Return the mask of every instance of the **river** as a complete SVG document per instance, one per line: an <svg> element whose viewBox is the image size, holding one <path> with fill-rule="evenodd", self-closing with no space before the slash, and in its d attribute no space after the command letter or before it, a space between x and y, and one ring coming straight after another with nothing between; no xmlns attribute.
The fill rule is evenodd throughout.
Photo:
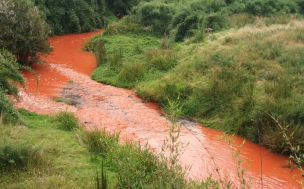
<svg viewBox="0 0 304 189"><path fill-rule="evenodd" d="M38 90L36 96L35 93L36 82L34 76L26 71L22 73L27 79L27 86L29 93L22 91L20 93L22 99L14 105L17 107L22 108L42 114L52 114L62 110L70 111L75 113L84 127L88 130L105 128L109 131L121 131L121 136L122 140L127 140L140 141L142 144L148 142L152 149L160 150L164 140L168 135L168 129L166 126L166 119L156 103L147 102L136 95L133 91L102 84L91 80L90 75L97 65L96 60L93 54L82 51L82 45L86 42L94 35L102 31L79 34L73 34L55 37L50 38L50 42L54 48L54 52L50 55L44 58L47 64L34 64L32 67L40 79ZM184 125L181 130L180 140L184 143L189 143L181 157L180 160L183 165L191 166L188 177L195 179L203 179L212 174L214 178L230 178L237 187L240 181L237 175L238 159L243 157L250 167L245 168L245 178L252 188L301 188L296 179L301 179L299 171L295 169L292 171L281 166L286 165L287 157L275 154L265 148L247 141L242 147L240 158L234 157L232 154L237 148L230 145L218 138L224 134L222 132L204 127L197 123L185 120L180 120ZM56 102L52 99L56 97L62 97L72 102L72 105L68 105L62 102ZM235 142L236 146L241 145L244 139L240 137L235 137Z"/></svg>

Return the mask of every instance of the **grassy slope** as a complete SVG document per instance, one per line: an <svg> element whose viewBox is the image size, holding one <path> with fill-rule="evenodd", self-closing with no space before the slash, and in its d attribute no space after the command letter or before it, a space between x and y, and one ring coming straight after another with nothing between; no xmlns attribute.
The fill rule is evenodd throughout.
<svg viewBox="0 0 304 189"><path fill-rule="evenodd" d="M149 148L150 147L131 142L119 143L119 133L109 134L103 130L99 131L84 131L77 127L75 130L75 118L72 113L62 112L51 117L44 115L40 115L23 110L19 110L26 126L18 125L13 126L0 124L0 164L6 167L0 167L0 188L40 188L96 188L96 170L101 178L101 165L103 164L106 170L108 188L214 188L220 188L219 183L209 178L205 181L199 183L191 181L186 181L185 174L180 165L171 163L169 168L167 166L172 159L161 158ZM23 165L7 166L7 159L13 165L15 161L17 164L20 159L28 158ZM31 149L38 149L33 153L27 154L26 151L31 151ZM231 185L228 181L224 184Z"/></svg>
<svg viewBox="0 0 304 189"><path fill-rule="evenodd" d="M304 121L303 109L304 105L303 94L303 84L304 78L303 74L304 40L303 35L304 25L302 21L297 21L293 18L283 21L288 24L278 25L270 25L277 22L276 17L263 19L259 17L252 21L253 25L247 25L238 29L233 28L222 32L207 35L205 40L197 43L191 43L192 40L176 44L170 49L163 49L150 45L150 47L143 46L142 50L156 48L158 50L146 50L140 53L127 55L129 60L141 63L145 70L144 76L134 82L122 82L117 79L107 80L108 84L136 89L139 95L146 99L156 101L162 104L166 103L166 99L176 100L178 96L183 105L183 112L185 116L194 118L209 126L247 137L256 142L260 142L276 152L287 152L288 148L282 136L282 132L276 123L269 115L274 116L286 128L285 132L289 135L296 133L291 140L293 144L304 149L303 141L301 137L304 133L303 125ZM135 43L137 38L126 32L119 35L110 36L106 35L102 37L105 41L106 49L123 47L125 38L133 42L133 49L142 44ZM101 82L106 81L102 73L113 71L108 62L95 70L92 78ZM173 64L174 68L160 69L165 66L157 66L169 64L172 59L178 63ZM111 77L118 77L123 67L119 67ZM242 15L236 16L231 21L242 20ZM169 50L175 56L165 56ZM161 47L164 40L158 40ZM130 61L122 61L124 65ZM112 43L114 36L116 43Z"/></svg>
<svg viewBox="0 0 304 189"><path fill-rule="evenodd" d="M17 169L10 172L0 172L0 188L59 188L94 188L95 183L94 181L96 169L98 166L98 162L92 162L90 157L91 157L85 145L82 144L81 139L77 136L75 132L65 131L55 128L54 124L48 116L22 111L22 116L27 126L7 126L1 125L0 130L1 133L0 138L1 143L5 139L12 142L13 144L20 143L25 143L30 144L41 149L42 163L37 167L30 168L24 172ZM114 176L113 172L108 172L109 178L111 179L112 187L113 188L115 184Z"/></svg>

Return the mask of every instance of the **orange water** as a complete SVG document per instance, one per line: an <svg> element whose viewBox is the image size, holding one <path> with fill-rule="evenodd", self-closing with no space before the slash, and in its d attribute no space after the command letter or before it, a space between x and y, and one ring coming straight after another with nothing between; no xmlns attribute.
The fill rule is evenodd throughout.
<svg viewBox="0 0 304 189"><path fill-rule="evenodd" d="M94 56L90 53L81 51L83 44L92 36L102 31L89 33L75 34L50 38L50 43L54 46L54 50L53 54L45 58L48 64L38 64L31 66L36 72L40 79L37 95L20 92L22 99L20 102L16 103L16 107L23 108L43 114L51 114L61 109L75 112L84 126L88 129L101 128L105 128L110 131L116 130L120 130L122 139L129 139L142 142L148 142L151 147L159 152L167 133L166 120L159 109L157 104L144 101L140 98L132 91L98 83L90 79L90 75L96 66L96 61ZM212 174L214 178L230 178L236 186L240 184L236 173L237 165L237 159L231 155L235 149L218 138L224 134L219 131L203 127L196 123L188 121L181 121L185 123L182 128L180 138L183 143L189 143L180 159L183 165L191 166L188 177L195 179L203 179ZM242 156L249 162L249 167L246 171L246 179L251 178L250 185L254 188L277 188L301 188L295 179L293 175L300 175L300 172L296 170L290 171L289 169L280 167L289 159L284 156L274 154L265 148L247 141L242 148ZM76 106L71 106L58 102L54 102L53 98L58 97L63 95L69 96L74 96L78 103ZM28 79L27 86L30 92L34 93L36 85L35 79L32 75L25 71L24 76ZM236 144L239 145L245 140L239 137L235 137ZM296 177L297 180L302 178Z"/></svg>

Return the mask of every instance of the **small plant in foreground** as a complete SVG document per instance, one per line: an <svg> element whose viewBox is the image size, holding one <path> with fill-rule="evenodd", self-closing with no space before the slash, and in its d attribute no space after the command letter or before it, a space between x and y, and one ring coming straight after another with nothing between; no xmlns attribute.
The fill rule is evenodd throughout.
<svg viewBox="0 0 304 189"><path fill-rule="evenodd" d="M31 166L35 166L39 163L40 159L39 148L35 148L25 143L16 144L12 144L12 143L7 141L4 139L0 144L0 170L3 171L11 171L14 169L25 169Z"/></svg>
<svg viewBox="0 0 304 189"><path fill-rule="evenodd" d="M224 142L228 144L231 149L233 149L232 154L232 155L235 159L237 162L237 170L236 168L238 179L238 183L234 183L237 184L240 188L244 189L248 189L251 188L250 183L251 180L249 175L246 174L246 171L249 167L249 161L245 161L247 160L245 158L241 156L242 148L243 144L244 145L246 141L245 139L242 144L238 146L235 143L234 135L229 136L225 132L224 135L220 137ZM262 178L262 174L261 177L261 182L263 182Z"/></svg>
<svg viewBox="0 0 304 189"><path fill-rule="evenodd" d="M284 129L280 122L272 116L273 115L268 114L269 118L270 116L272 120L273 119L277 125L281 130L286 143L288 145L291 152L292 153L289 158L297 164L297 166L296 166L301 172L301 176L304 177L304 171L302 166L304 162L304 153L303 155L300 151L300 147L299 145L295 146L291 141L291 137L292 138L294 133L292 133L289 137L286 133L286 129ZM296 179L296 180L303 188L303 180L300 181Z"/></svg>
<svg viewBox="0 0 304 189"><path fill-rule="evenodd" d="M60 112L52 116L52 120L56 123L57 128L61 129L62 130L71 131L77 128L79 128L78 120L75 116L74 113L72 113L65 111L60 111Z"/></svg>
<svg viewBox="0 0 304 189"><path fill-rule="evenodd" d="M106 189L110 188L108 186L108 180L106 168L104 167L103 160L102 163L100 170L96 169L96 178L95 176L96 187L94 188L99 189Z"/></svg>

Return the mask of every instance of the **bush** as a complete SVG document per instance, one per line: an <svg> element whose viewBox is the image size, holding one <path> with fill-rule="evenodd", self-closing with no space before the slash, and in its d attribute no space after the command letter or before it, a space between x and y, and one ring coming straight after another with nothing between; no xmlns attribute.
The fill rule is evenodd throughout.
<svg viewBox="0 0 304 189"><path fill-rule="evenodd" d="M172 6L162 3L152 2L148 2L146 3L142 3L132 11L136 12L135 13L134 17L135 16L139 21L142 26L147 27L151 27L152 32L156 34L161 36L167 33L169 33L168 32L167 28L170 23L172 19L172 15L174 14L174 10Z"/></svg>
<svg viewBox="0 0 304 189"><path fill-rule="evenodd" d="M297 5L294 1L278 0L256 0L252 1L248 1L246 5L246 12L254 15L263 16L269 16L274 14L283 13L296 13L297 11Z"/></svg>
<svg viewBox="0 0 304 189"><path fill-rule="evenodd" d="M37 163L41 160L39 160L40 155L39 154L39 148L35 148L25 143L15 144L10 143L5 140L3 140L0 144L0 170L3 171L11 171L15 169L25 169L29 167L31 165L36 165L37 167Z"/></svg>
<svg viewBox="0 0 304 189"><path fill-rule="evenodd" d="M9 121L15 122L19 120L20 120L19 114L18 113L13 107L13 103L9 97L9 96L13 96L16 100L19 98L18 94L19 90L17 85L19 84L24 87L25 78L20 74L19 70L21 66L17 64L15 57L10 53L6 50L0 50L0 115L1 117L4 113L4 122L11 122Z"/></svg>
<svg viewBox="0 0 304 189"><path fill-rule="evenodd" d="M78 120L73 113L71 113L66 111L62 111L52 116L53 123L54 121L55 123L57 128L67 131L71 131L75 129L79 128Z"/></svg>

